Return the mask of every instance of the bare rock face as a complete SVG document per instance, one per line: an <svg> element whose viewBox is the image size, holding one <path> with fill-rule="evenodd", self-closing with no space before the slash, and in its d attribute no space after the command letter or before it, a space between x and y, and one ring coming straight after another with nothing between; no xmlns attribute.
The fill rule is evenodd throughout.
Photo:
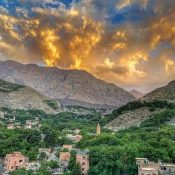
<svg viewBox="0 0 175 175"><path fill-rule="evenodd" d="M137 99L139 99L143 97L144 95L144 94L134 89L129 92Z"/></svg>
<svg viewBox="0 0 175 175"><path fill-rule="evenodd" d="M23 86L15 84L10 83L2 80L0 80L0 108L5 107L13 109L26 109L24 110L31 109L39 109L44 111L47 113L53 113L58 112L49 106L47 102L52 99L50 99L40 94L34 90L28 87ZM58 105L59 107L59 104Z"/></svg>
<svg viewBox="0 0 175 175"><path fill-rule="evenodd" d="M118 87L113 84L110 84L96 78L88 72L81 70L64 70L56 68L46 67L40 67L36 65L31 64L25 65L12 61L0 61L0 79L6 80L10 82L16 83L28 86L36 90L42 94L51 98L60 100L65 103L69 102L69 105L71 105L71 100L74 106L75 101L77 105L85 104L89 104L94 107L103 107L107 108L114 107L118 107L123 105L131 101L135 100L135 97L128 92L124 91L122 88Z"/></svg>
<svg viewBox="0 0 175 175"><path fill-rule="evenodd" d="M173 81L171 81L168 85L158 88L144 96L142 99L145 100L149 101L156 100L164 100L171 101L175 101L175 80Z"/></svg>

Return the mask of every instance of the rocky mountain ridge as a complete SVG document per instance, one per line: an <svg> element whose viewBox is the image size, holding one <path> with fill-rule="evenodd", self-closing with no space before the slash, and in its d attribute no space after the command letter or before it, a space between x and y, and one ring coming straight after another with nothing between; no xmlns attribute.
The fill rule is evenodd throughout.
<svg viewBox="0 0 175 175"><path fill-rule="evenodd" d="M173 81L172 81L165 86L158 88L151 92L145 95L142 99L143 100L147 100L149 101L157 99L155 100L161 100L174 101L175 99L175 80Z"/></svg>
<svg viewBox="0 0 175 175"><path fill-rule="evenodd" d="M94 107L103 107L107 108L118 107L123 105L131 101L135 100L135 97L128 92L117 86L113 84L107 83L94 77L94 76L87 72L82 70L65 70L52 67L40 67L33 64L29 64L25 65L14 61L0 61L0 79L2 79L10 82L28 86L36 90L40 93L53 99L56 99L65 102L70 100L69 105L73 105L75 101L81 106L81 104L89 104Z"/></svg>

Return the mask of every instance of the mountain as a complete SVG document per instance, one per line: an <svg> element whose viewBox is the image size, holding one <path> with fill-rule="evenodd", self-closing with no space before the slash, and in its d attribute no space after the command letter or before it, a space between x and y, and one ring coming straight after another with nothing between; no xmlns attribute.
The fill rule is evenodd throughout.
<svg viewBox="0 0 175 175"><path fill-rule="evenodd" d="M14 61L0 61L0 79L2 79L10 82L28 86L47 96L51 98L56 99L66 106L67 105L71 106L75 104L80 106L82 105L86 107L92 107L107 108L118 107L123 105L131 101L135 100L135 97L121 88L113 84L107 83L101 80L96 78L89 73L83 70L65 70L52 67L40 67L33 64L29 64L25 65Z"/></svg>
<svg viewBox="0 0 175 175"><path fill-rule="evenodd" d="M144 100L151 101L156 99L157 100L161 100L174 101L175 99L175 80L173 81L171 81L168 85L158 88L144 96L142 99Z"/></svg>
<svg viewBox="0 0 175 175"><path fill-rule="evenodd" d="M123 128L127 128L131 126L136 126L148 119L154 117L154 115L163 111L167 108L165 100L166 101L171 102L175 102L175 80L173 81L172 81L167 85L156 89L138 100L134 102L129 103L126 105L121 107L121 111L120 108L116 110L118 112L113 112L113 116L109 123L105 126L116 131Z"/></svg>
<svg viewBox="0 0 175 175"><path fill-rule="evenodd" d="M3 80L0 80L0 108L7 107L7 108L18 109L39 109L44 111L47 113L52 113L57 112L53 108L53 103L56 106L56 102L52 101L51 99L44 96L40 94L36 91L31 88L24 86L11 83L7 82ZM59 104L57 104L58 108L59 106Z"/></svg>
<svg viewBox="0 0 175 175"><path fill-rule="evenodd" d="M137 99L138 99L144 96L144 94L134 89L130 91L131 94Z"/></svg>
<svg viewBox="0 0 175 175"><path fill-rule="evenodd" d="M154 113L160 112L160 109L159 109L152 111L147 107L142 107L137 109L136 109L125 112L120 115L113 120L109 123L108 122L107 127L116 131L120 130L121 129L128 128L132 126L137 126L141 124L139 123L141 123L147 119L149 119L151 115L156 114Z"/></svg>

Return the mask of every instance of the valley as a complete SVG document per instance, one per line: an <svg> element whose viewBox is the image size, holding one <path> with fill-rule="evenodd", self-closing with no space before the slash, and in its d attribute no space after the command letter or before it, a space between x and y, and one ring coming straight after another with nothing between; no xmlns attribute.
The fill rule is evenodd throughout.
<svg viewBox="0 0 175 175"><path fill-rule="evenodd" d="M41 166L40 168L27 170L22 169L14 171L9 174L16 175L22 174L31 175L35 172L39 175L43 172L49 175L54 171L60 171L64 174L77 175L80 170L77 165L72 156L78 154L80 150L85 152L89 158L88 162L89 166L89 174L96 175L102 173L106 175L110 172L112 174L120 174L125 173L133 175L138 171L135 162L135 157L145 157L152 161L157 161L157 159L170 163L175 163L174 155L175 149L174 135L175 105L172 100L157 99L157 98L149 100L144 97L136 101L130 102L116 109L110 114L105 115L94 109L90 109L81 107L70 106L66 108L60 105L52 99L37 93L36 91L21 85L14 84L1 80L0 93L2 98L1 102L0 123L1 127L0 131L1 135L0 146L0 156L4 157L9 153L17 151L29 158L29 162L35 162L35 164ZM55 158L45 158L40 159L41 154L38 150L50 149L54 149L52 154ZM67 159L68 164L61 164L64 151L66 151L66 155L72 155ZM69 145L73 146L72 151L64 150L64 145ZM98 122L101 127L101 131L99 135L96 134L96 129ZM67 168L65 173L60 169L63 165ZM15 97L10 100L9 96L15 93ZM166 151L167 145L171 147ZM107 160L111 164L106 164ZM20 102L24 99L23 103ZM46 154L50 155L47 151ZM155 150L155 144L157 148Z"/></svg>

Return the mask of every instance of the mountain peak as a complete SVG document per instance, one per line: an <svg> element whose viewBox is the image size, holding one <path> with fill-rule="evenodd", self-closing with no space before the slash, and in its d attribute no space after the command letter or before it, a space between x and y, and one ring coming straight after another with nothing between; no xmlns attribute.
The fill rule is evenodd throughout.
<svg viewBox="0 0 175 175"><path fill-rule="evenodd" d="M38 66L30 64L26 65L21 64L13 61L6 61L4 62L0 62L0 78L15 83L28 86L33 88L42 94L54 99L61 99L61 101L73 101L73 105L75 104L75 100L79 104L91 104L91 106L108 107L118 107L131 101L135 100L135 97L126 91L119 87L113 84L108 83L99 79L98 79L91 74L86 71L82 70L66 70L57 68L43 67Z"/></svg>
<svg viewBox="0 0 175 175"><path fill-rule="evenodd" d="M144 94L134 89L129 92L137 99L141 98L145 95Z"/></svg>

